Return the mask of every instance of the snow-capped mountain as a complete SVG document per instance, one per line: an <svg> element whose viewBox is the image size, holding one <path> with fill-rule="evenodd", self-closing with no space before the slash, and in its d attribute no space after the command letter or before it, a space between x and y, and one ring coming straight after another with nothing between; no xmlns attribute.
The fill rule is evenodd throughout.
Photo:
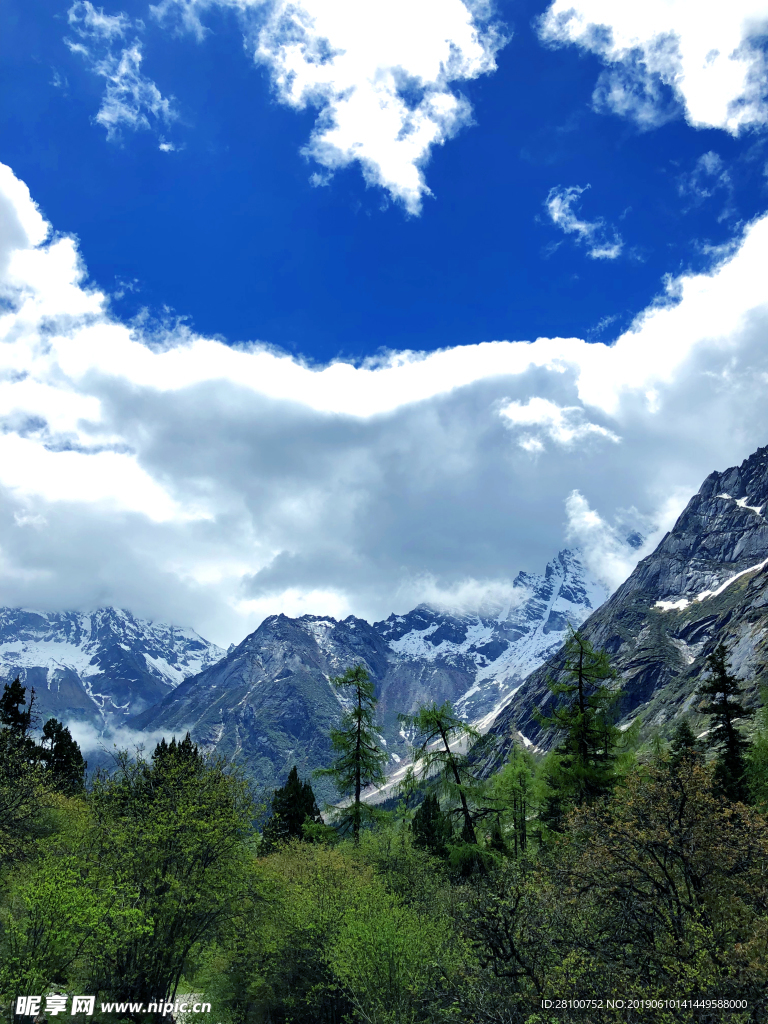
<svg viewBox="0 0 768 1024"><path fill-rule="evenodd" d="M576 628L606 600L607 590L590 575L575 553L567 549L560 552L547 566L544 575L521 572L514 581L512 596L502 607L484 609L472 615L449 615L423 605L404 616L393 616L374 625L400 663L431 666L437 663L461 668L471 683L467 690L451 697L462 716L481 727L488 724L526 677L561 646L569 623Z"/></svg>
<svg viewBox="0 0 768 1024"><path fill-rule="evenodd" d="M563 551L548 565L544 575L519 574L507 605L468 614L451 614L423 605L403 616L394 615L373 625L352 615L341 622L326 616L305 615L292 620L284 615L271 616L219 662L183 683L156 705L128 721L132 729L183 734L188 728L196 741L234 761L239 761L253 778L268 786L282 784L295 763L303 776L327 763L331 753L328 734L342 714L342 702L329 680L359 662L366 666L376 686L381 734L393 769L408 755L408 742L396 716L414 711L419 703L450 700L466 718L484 730L522 682L523 678L563 642L569 622L576 627L605 599L605 591L587 572L573 552Z"/></svg>
<svg viewBox="0 0 768 1024"><path fill-rule="evenodd" d="M225 652L191 630L139 619L125 611L107 607L89 613L69 612L42 612L25 609L1 608L0 613L0 682L9 682L18 676L26 687L34 687L37 711L43 719L54 715L61 720L87 722L100 731L107 726L115 727L129 714L139 712L161 700L183 680L202 671L223 657Z"/></svg>

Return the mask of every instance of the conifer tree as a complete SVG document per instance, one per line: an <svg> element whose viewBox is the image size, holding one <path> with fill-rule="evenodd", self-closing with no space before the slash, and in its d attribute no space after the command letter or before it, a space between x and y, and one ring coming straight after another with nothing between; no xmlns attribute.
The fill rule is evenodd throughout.
<svg viewBox="0 0 768 1024"><path fill-rule="evenodd" d="M284 787L274 790L271 802L271 816L263 829L263 838L268 848L291 839L302 839L304 835L304 825L308 822L322 826L323 822L310 782L299 779L297 768L294 764Z"/></svg>
<svg viewBox="0 0 768 1024"><path fill-rule="evenodd" d="M706 659L710 677L699 687L699 694L710 699L700 710L713 717L709 735L710 742L718 751L715 769L715 778L721 793L732 800L746 802L749 795L746 774L746 758L748 743L735 724L736 720L743 719L754 713L745 709L740 702L742 690L735 675L729 670L727 662L728 653L722 642Z"/></svg>
<svg viewBox="0 0 768 1024"><path fill-rule="evenodd" d="M50 718L43 727L41 747L41 759L48 769L50 782L54 789L69 795L83 792L85 785L84 775L87 767L78 744L72 737L69 729L54 718Z"/></svg>
<svg viewBox="0 0 768 1024"><path fill-rule="evenodd" d="M429 792L415 814L411 823L415 845L439 856L444 856L447 852L447 845L453 836L453 830L450 816L442 811L437 795Z"/></svg>
<svg viewBox="0 0 768 1024"><path fill-rule="evenodd" d="M757 728L753 736L747 755L747 778L749 785L751 801L764 813L768 813L768 686L761 686L761 692L762 704L758 711Z"/></svg>
<svg viewBox="0 0 768 1024"><path fill-rule="evenodd" d="M671 763L675 766L679 766L686 757L701 757L700 745L687 719L682 719L677 726L673 734L670 745Z"/></svg>
<svg viewBox="0 0 768 1024"><path fill-rule="evenodd" d="M598 799L609 794L615 782L617 750L621 732L615 725L616 707L622 692L608 684L617 678L605 651L595 650L589 640L578 631L571 629L564 648L566 657L564 668L569 681L562 683L550 683L549 688L555 697L565 698L547 717L537 710L537 718L541 724L562 735L562 740L547 763L545 777L549 792L542 810L541 819L550 829L558 830L565 812L571 807L594 803Z"/></svg>
<svg viewBox="0 0 768 1024"><path fill-rule="evenodd" d="M316 770L315 775L332 777L339 794L352 797L351 804L341 812L336 821L342 831L352 830L354 842L358 844L362 821L377 817L377 811L362 802L361 793L368 785L383 785L385 781L384 768L388 757L376 743L374 715L377 702L374 693L374 686L366 669L362 663L346 670L344 674L331 679L331 683L339 690L352 690L352 707L344 713L339 729L331 729L331 744L337 755L329 768Z"/></svg>
<svg viewBox="0 0 768 1024"><path fill-rule="evenodd" d="M13 747L18 753L32 761L36 760L39 753L39 749L29 734L30 729L34 724L34 712L35 690L31 690L28 706L26 700L27 690L17 677L13 683L4 685L0 700L0 734L5 744Z"/></svg>
<svg viewBox="0 0 768 1024"><path fill-rule="evenodd" d="M464 842L477 845L477 838L469 805L468 796L472 790L477 788L477 781L472 773L467 756L455 750L461 739L473 741L479 738L477 730L465 723L455 712L447 700L440 707L434 702L428 705L421 705L414 715L398 715L401 723L416 730L419 745L414 753L414 761L420 774L426 777L438 771L448 795L460 802L463 819L462 838Z"/></svg>

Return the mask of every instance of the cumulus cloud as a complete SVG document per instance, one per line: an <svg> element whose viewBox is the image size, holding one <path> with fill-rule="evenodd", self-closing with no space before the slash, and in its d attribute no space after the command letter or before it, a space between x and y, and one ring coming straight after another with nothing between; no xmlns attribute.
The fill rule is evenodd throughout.
<svg viewBox="0 0 768 1024"><path fill-rule="evenodd" d="M299 111L311 106L319 111L316 125L303 153L323 169L311 177L316 184L324 184L335 171L357 161L368 184L382 187L412 214L419 213L424 195L430 194L423 170L433 147L442 144L471 121L471 106L454 86L495 70L495 53L503 41L498 29L489 21L485 3L459 0L343 0L332 4L319 0L272 0L165 0L151 9L161 21L177 16L180 25L204 39L203 12L216 5L238 11L255 60L269 69L278 99Z"/></svg>
<svg viewBox="0 0 768 1024"><path fill-rule="evenodd" d="M551 189L544 204L552 222L567 234L575 235L577 240L589 245L588 254L592 259L616 259L623 249L623 241L615 229L608 228L602 218L592 221L581 219L574 208L578 202L580 197L591 185L587 185L583 187L575 186L566 187L558 186Z"/></svg>
<svg viewBox="0 0 768 1024"><path fill-rule="evenodd" d="M502 406L499 414L513 426L530 428L519 435L518 443L526 450L533 452L543 451L545 447L543 438L548 438L557 445L571 446L592 436L619 442L620 438L606 427L587 421L584 409L578 406L562 407L547 399L535 397L525 402L514 401Z"/></svg>
<svg viewBox="0 0 768 1024"><path fill-rule="evenodd" d="M634 509L617 511L613 522L609 522L593 509L579 490L575 489L566 499L565 507L567 522L566 535L569 542L578 548L583 561L594 575L604 584L609 593L616 589L627 577L640 559L652 551L666 531L672 526L679 511L680 503L689 497L688 492L676 494L657 510L654 521L650 522Z"/></svg>
<svg viewBox="0 0 768 1024"><path fill-rule="evenodd" d="M110 140L117 140L123 127L132 130L151 129L159 124L168 125L179 116L173 106L173 98L164 97L154 82L141 73L143 57L142 46L137 37L125 46L115 47L118 42L122 43L131 29L144 27L140 22L135 23L125 14L108 15L101 9L95 9L89 0L77 0L68 11L68 22L78 39L65 39L67 47L84 58L91 71L106 81L105 93L95 121L104 127ZM169 151L175 148L161 139L160 150Z"/></svg>
<svg viewBox="0 0 768 1024"><path fill-rule="evenodd" d="M318 368L256 343L235 348L181 329L150 337L112 317L103 295L90 287L74 240L53 233L21 181L0 165L0 448L0 604L55 609L121 605L144 617L190 625L222 646L240 639L268 613L358 614L372 620L407 611L422 599L460 607L500 599L519 570L539 571L566 542L582 544L596 573L614 586L633 563L621 510L633 507L643 536L667 526L708 473L738 462L768 438L768 304L765 287L768 218L757 220L712 272L668 281L660 296L612 346L562 338L490 342L429 353L399 352L356 365L339 361Z"/></svg>
<svg viewBox="0 0 768 1024"><path fill-rule="evenodd" d="M573 44L599 55L607 66L597 82L593 99L596 107L634 118L642 127L653 128L682 112L692 126L718 128L737 135L742 129L768 124L768 67L764 46L768 23L764 0L735 0L727 4L709 4L705 12L697 0L646 0L642 3L617 3L607 0L554 0L539 23L540 38L551 45Z"/></svg>

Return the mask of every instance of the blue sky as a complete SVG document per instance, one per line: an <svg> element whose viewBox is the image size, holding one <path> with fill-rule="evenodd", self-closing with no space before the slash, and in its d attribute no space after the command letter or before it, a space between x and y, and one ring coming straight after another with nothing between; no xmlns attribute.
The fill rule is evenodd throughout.
<svg viewBox="0 0 768 1024"><path fill-rule="evenodd" d="M535 20L546 10L546 3L499 3L496 18L510 40L497 51L497 71L456 84L472 105L474 120L432 153L424 171L431 193L416 217L380 188L367 186L357 163L338 171L325 187L309 183L318 165L300 154L314 122L314 110L297 112L277 101L267 68L257 66L243 47L243 27L231 10L213 7L202 15L207 37L173 33L137 1L99 8L107 15L125 14L132 22L116 49L139 38L143 50L142 74L173 100L179 118L166 124L149 113L150 129L121 128L113 140L95 120L106 84L64 40L80 40L59 0L6 0L2 13L2 157L21 177L58 231L76 234L92 281L112 296L119 316L184 317L196 330L234 342L259 340L322 362L338 356L359 359L383 349L430 349L510 337L569 336L612 341L653 298L663 276L705 267L713 260L702 248L726 242L765 206L765 136L750 131L737 138L717 129L693 129L680 117L651 131L591 105L601 61L575 47L546 48L536 35ZM586 248L553 224L544 205L552 188L589 187L574 202L581 219L602 221L624 241L616 259L585 259ZM688 192L699 160L709 152L719 157L730 184L700 174L699 193ZM160 137L177 148L161 152ZM85 39L99 55L107 48Z"/></svg>
<svg viewBox="0 0 768 1024"><path fill-rule="evenodd" d="M738 0L703 22L692 2L463 3L459 0L303 0L290 11L283 0L116 0L112 3L5 0L0 12L0 161L6 166L5 281L6 460L0 603L87 607L106 602L191 624L228 643L271 611L382 615L421 599L467 601L504 589L519 569L538 570L565 543L579 543L606 584L615 587L637 556L622 540L636 526L652 543L708 471L743 457L767 440L762 411L765 281L761 232L768 202L767 4ZM38 456L45 484L28 476Z"/></svg>

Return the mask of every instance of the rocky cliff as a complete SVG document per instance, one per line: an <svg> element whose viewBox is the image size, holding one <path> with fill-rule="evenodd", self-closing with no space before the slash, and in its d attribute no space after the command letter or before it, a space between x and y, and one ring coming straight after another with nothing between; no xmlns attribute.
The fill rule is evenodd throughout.
<svg viewBox="0 0 768 1024"><path fill-rule="evenodd" d="M621 712L624 724L641 715L645 729L666 728L682 713L698 719L697 685L708 655L721 641L727 645L732 666L747 688L749 701L756 702L758 686L768 679L768 521L762 511L768 512L768 448L761 448L737 467L710 475L652 554L642 560L622 586L581 627L594 646L606 649L619 673L625 694ZM553 737L540 729L533 709L548 709L551 699L546 680L562 678L562 655L557 653L531 675L490 729L504 750L510 730L518 729L541 748L551 745Z"/></svg>

